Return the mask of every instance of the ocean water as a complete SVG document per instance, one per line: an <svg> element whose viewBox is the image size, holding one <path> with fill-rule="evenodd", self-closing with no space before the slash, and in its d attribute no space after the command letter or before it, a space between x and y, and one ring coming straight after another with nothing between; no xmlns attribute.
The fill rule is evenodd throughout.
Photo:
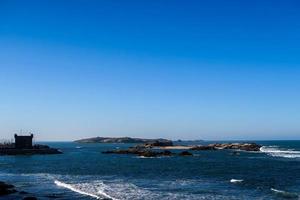
<svg viewBox="0 0 300 200"><path fill-rule="evenodd" d="M40 199L59 199L63 200L72 199L120 199L130 200L139 199L143 200L170 199L207 200L244 199L257 199L261 200L278 199L300 199L300 141L256 141L262 146L262 152L242 152L238 155L232 155L230 150L210 151L195 151L193 157L182 157L142 158L130 155L121 155L101 154L102 151L118 148L126 148L133 145L127 144L79 144L68 142L45 143L53 147L58 148L65 153L58 155L8 156L0 156L0 180L14 184L20 190L32 193ZM2 199L17 199L21 197L18 194L4 197Z"/></svg>

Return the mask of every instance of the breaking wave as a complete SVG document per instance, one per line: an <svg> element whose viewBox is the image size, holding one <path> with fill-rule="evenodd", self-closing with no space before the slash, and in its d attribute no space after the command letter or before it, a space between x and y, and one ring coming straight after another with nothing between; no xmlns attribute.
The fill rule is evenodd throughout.
<svg viewBox="0 0 300 200"><path fill-rule="evenodd" d="M272 188L271 187L271 191L275 193L280 196L287 198L295 198L299 197L299 195L295 193L287 192L288 191L279 190Z"/></svg>
<svg viewBox="0 0 300 200"><path fill-rule="evenodd" d="M57 186L62 187L63 187L77 193L88 196L98 199L104 199L102 198L113 200L117 200L117 199L110 196L100 189L104 184L102 183L95 187L96 186L87 183L73 184L67 184L57 180L54 181L54 182Z"/></svg>
<svg viewBox="0 0 300 200"><path fill-rule="evenodd" d="M298 151L291 149L282 149L278 148L275 146L264 146L260 148L260 151L274 157L278 157L291 158L300 158L300 151Z"/></svg>

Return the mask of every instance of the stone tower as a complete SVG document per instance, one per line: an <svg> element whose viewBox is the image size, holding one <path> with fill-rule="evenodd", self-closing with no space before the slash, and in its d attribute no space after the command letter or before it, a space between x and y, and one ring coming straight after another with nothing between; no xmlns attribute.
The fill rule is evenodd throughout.
<svg viewBox="0 0 300 200"><path fill-rule="evenodd" d="M30 136L19 136L16 134L14 135L15 139L15 148L20 149L32 149L33 147L32 143L33 135L32 133Z"/></svg>

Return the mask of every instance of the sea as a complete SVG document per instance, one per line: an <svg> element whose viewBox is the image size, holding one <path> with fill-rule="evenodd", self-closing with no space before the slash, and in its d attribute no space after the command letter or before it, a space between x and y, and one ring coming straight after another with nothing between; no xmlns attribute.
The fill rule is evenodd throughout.
<svg viewBox="0 0 300 200"><path fill-rule="evenodd" d="M15 185L18 191L25 191L40 199L77 200L107 199L116 200L177 200L181 199L192 200L233 200L237 199L254 200L300 199L300 141L251 141L263 145L260 152L248 152L240 151L234 155L231 150L205 151L193 151L194 156L181 157L177 156L153 158L145 158L132 155L124 155L102 154L101 152L106 150L127 148L135 144L82 144L71 142L45 142L41 143L61 150L64 154L54 155L8 156L0 156L0 180ZM16 194L2 197L0 199L19 199L25 195ZM210 141L197 143L201 144L212 143L224 141Z"/></svg>

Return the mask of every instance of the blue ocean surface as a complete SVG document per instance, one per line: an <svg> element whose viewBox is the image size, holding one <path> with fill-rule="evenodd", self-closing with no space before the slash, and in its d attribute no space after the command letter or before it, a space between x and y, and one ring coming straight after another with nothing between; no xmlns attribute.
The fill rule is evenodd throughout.
<svg viewBox="0 0 300 200"><path fill-rule="evenodd" d="M31 193L39 199L121 199L130 200L139 199L143 200L160 199L214 200L233 199L257 199L261 200L278 199L300 199L300 141L255 141L263 146L260 152L245 152L241 151L239 155L233 155L231 150L207 151L194 151L194 157L182 157L176 156L156 158L143 158L132 155L124 155L102 154L102 151L133 146L133 144L81 144L70 142L53 142L43 143L60 150L64 153L59 155L8 156L0 156L0 180L14 184L20 190ZM2 197L4 199L19 199L19 194Z"/></svg>

